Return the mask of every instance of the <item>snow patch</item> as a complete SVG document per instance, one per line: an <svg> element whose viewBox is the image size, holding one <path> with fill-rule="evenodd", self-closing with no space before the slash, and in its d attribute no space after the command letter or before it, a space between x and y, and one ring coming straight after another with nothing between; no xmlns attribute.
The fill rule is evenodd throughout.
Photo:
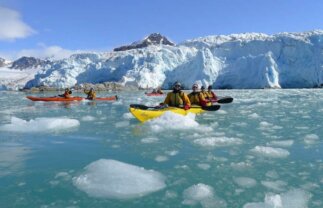
<svg viewBox="0 0 323 208"><path fill-rule="evenodd" d="M153 170L147 170L141 167L129 164L114 160L106 159L101 159L91 163L85 167L85 171L79 176L73 178L73 182L76 187L85 192L90 196L94 197L105 198L125 199L141 197L153 192L160 190L166 187L165 182L165 177L161 174Z"/></svg>

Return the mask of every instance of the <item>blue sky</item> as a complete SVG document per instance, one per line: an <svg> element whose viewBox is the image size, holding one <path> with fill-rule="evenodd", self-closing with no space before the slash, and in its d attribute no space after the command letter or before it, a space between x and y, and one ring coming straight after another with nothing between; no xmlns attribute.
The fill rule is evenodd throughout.
<svg viewBox="0 0 323 208"><path fill-rule="evenodd" d="M0 0L0 39L0 56L6 54L16 54L22 51L32 51L43 50L49 47L57 47L63 50L91 50L106 51L118 46L136 41L153 32L159 32L177 43L192 38L209 35L213 35L248 32L260 32L270 34L281 32L298 32L316 29L323 29L323 2L318 0L212 0L124 0L34 0ZM3 19L10 21L10 18L20 22L16 26L1 26ZM1 16L1 9L9 9L8 13L3 12ZM16 30L9 34L7 30ZM11 13L16 11L17 16ZM7 14L8 18L2 16ZM8 25L16 25L12 23Z"/></svg>

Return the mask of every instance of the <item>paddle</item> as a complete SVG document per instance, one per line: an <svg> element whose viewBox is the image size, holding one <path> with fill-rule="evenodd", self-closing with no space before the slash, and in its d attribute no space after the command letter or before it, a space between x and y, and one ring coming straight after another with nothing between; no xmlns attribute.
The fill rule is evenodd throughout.
<svg viewBox="0 0 323 208"><path fill-rule="evenodd" d="M228 96L226 97L222 97L215 101L211 101L214 102L216 102L221 104L225 104L233 102L233 98Z"/></svg>
<svg viewBox="0 0 323 208"><path fill-rule="evenodd" d="M150 107L152 106L147 106L140 104L130 104L130 107L133 108L144 110L151 109L161 109L163 108L162 106ZM216 111L220 109L220 105L214 105L210 106L192 106L192 108L201 108L206 111Z"/></svg>

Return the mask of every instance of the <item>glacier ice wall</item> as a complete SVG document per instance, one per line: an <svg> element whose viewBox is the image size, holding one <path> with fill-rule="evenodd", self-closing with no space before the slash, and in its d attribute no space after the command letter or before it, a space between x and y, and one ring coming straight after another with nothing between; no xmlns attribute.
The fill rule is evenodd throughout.
<svg viewBox="0 0 323 208"><path fill-rule="evenodd" d="M269 35L258 33L253 33L210 36L189 40L175 46L161 45L152 45L145 48L114 52L102 53L75 54L66 59L52 62L51 66L40 70L33 80L29 81L25 87L30 87L42 85L56 87L66 87L87 82L96 83L111 81L121 82L126 85L132 85L144 88L155 88L161 86L166 89L175 81L180 81L187 89L194 83L206 85L212 85L217 88L309 88L323 85L323 30L299 33L282 33L274 35Z"/></svg>

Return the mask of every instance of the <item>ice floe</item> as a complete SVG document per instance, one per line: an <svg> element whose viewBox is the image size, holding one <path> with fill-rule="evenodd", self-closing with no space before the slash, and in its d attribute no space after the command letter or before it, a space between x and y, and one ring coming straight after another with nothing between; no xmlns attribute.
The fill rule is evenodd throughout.
<svg viewBox="0 0 323 208"><path fill-rule="evenodd" d="M287 184L286 182L279 180L275 180L277 181L261 181L261 184L267 188L275 191L282 191L286 188L284 187L288 185Z"/></svg>
<svg viewBox="0 0 323 208"><path fill-rule="evenodd" d="M95 119L95 117L91 116L87 115L89 116L84 116L80 119L83 121L94 121Z"/></svg>
<svg viewBox="0 0 323 208"><path fill-rule="evenodd" d="M167 156L159 155L157 157L156 155L155 161L160 162L164 162L168 160L168 157Z"/></svg>
<svg viewBox="0 0 323 208"><path fill-rule="evenodd" d="M84 172L77 177L73 177L73 182L76 187L85 192L90 196L94 197L105 198L109 198L124 199L141 197L148 194L162 189L166 187L165 181L165 177L160 173L156 171L152 170L147 170L141 167L129 164L114 160L106 159L100 159L86 166Z"/></svg>
<svg viewBox="0 0 323 208"><path fill-rule="evenodd" d="M145 123L147 125L154 131L156 132L168 130L188 130L207 131L212 131L212 128L201 125L197 122L195 120L195 114L190 113L186 116L178 114L171 112L166 112L161 116L155 119L150 120Z"/></svg>
<svg viewBox="0 0 323 208"><path fill-rule="evenodd" d="M272 146L288 147L292 146L294 143L294 141L292 140L282 140L278 141L272 141L267 143L267 145Z"/></svg>
<svg viewBox="0 0 323 208"><path fill-rule="evenodd" d="M226 202L215 195L213 187L210 186L205 184L200 183L187 188L183 193L183 197L184 199L182 203L186 205L190 205L192 206L200 204L203 207L214 207L221 208L226 207Z"/></svg>
<svg viewBox="0 0 323 208"><path fill-rule="evenodd" d="M294 189L285 193L279 194L268 193L265 196L264 202L258 202L248 203L243 206L243 208L306 208L309 200L311 198L311 194L308 193L303 190L299 189Z"/></svg>
<svg viewBox="0 0 323 208"><path fill-rule="evenodd" d="M319 136L315 134L309 134L304 137L304 142L309 145L316 144L319 140Z"/></svg>
<svg viewBox="0 0 323 208"><path fill-rule="evenodd" d="M249 188L253 187L257 185L257 181L255 179L247 177L237 177L233 179L236 184L243 188Z"/></svg>
<svg viewBox="0 0 323 208"><path fill-rule="evenodd" d="M264 146L257 146L250 150L250 152L258 156L260 156L272 158L284 158L290 155L289 151L286 150L281 148L276 148Z"/></svg>
<svg viewBox="0 0 323 208"><path fill-rule="evenodd" d="M144 143L155 143L159 141L159 139L154 137L147 137L149 138L145 138L141 139L141 142Z"/></svg>
<svg viewBox="0 0 323 208"><path fill-rule="evenodd" d="M243 143L243 141L242 140L238 138L222 137L210 137L206 138L196 139L193 141L196 145L197 144L204 147L219 147L235 145L239 145Z"/></svg>
<svg viewBox="0 0 323 208"><path fill-rule="evenodd" d="M64 130L77 127L81 124L80 123L77 119L63 118L65 117L47 118L45 117L33 119L28 121L16 117L12 117L11 119L11 123L0 126L0 130L4 131L19 132L42 132L55 131Z"/></svg>

